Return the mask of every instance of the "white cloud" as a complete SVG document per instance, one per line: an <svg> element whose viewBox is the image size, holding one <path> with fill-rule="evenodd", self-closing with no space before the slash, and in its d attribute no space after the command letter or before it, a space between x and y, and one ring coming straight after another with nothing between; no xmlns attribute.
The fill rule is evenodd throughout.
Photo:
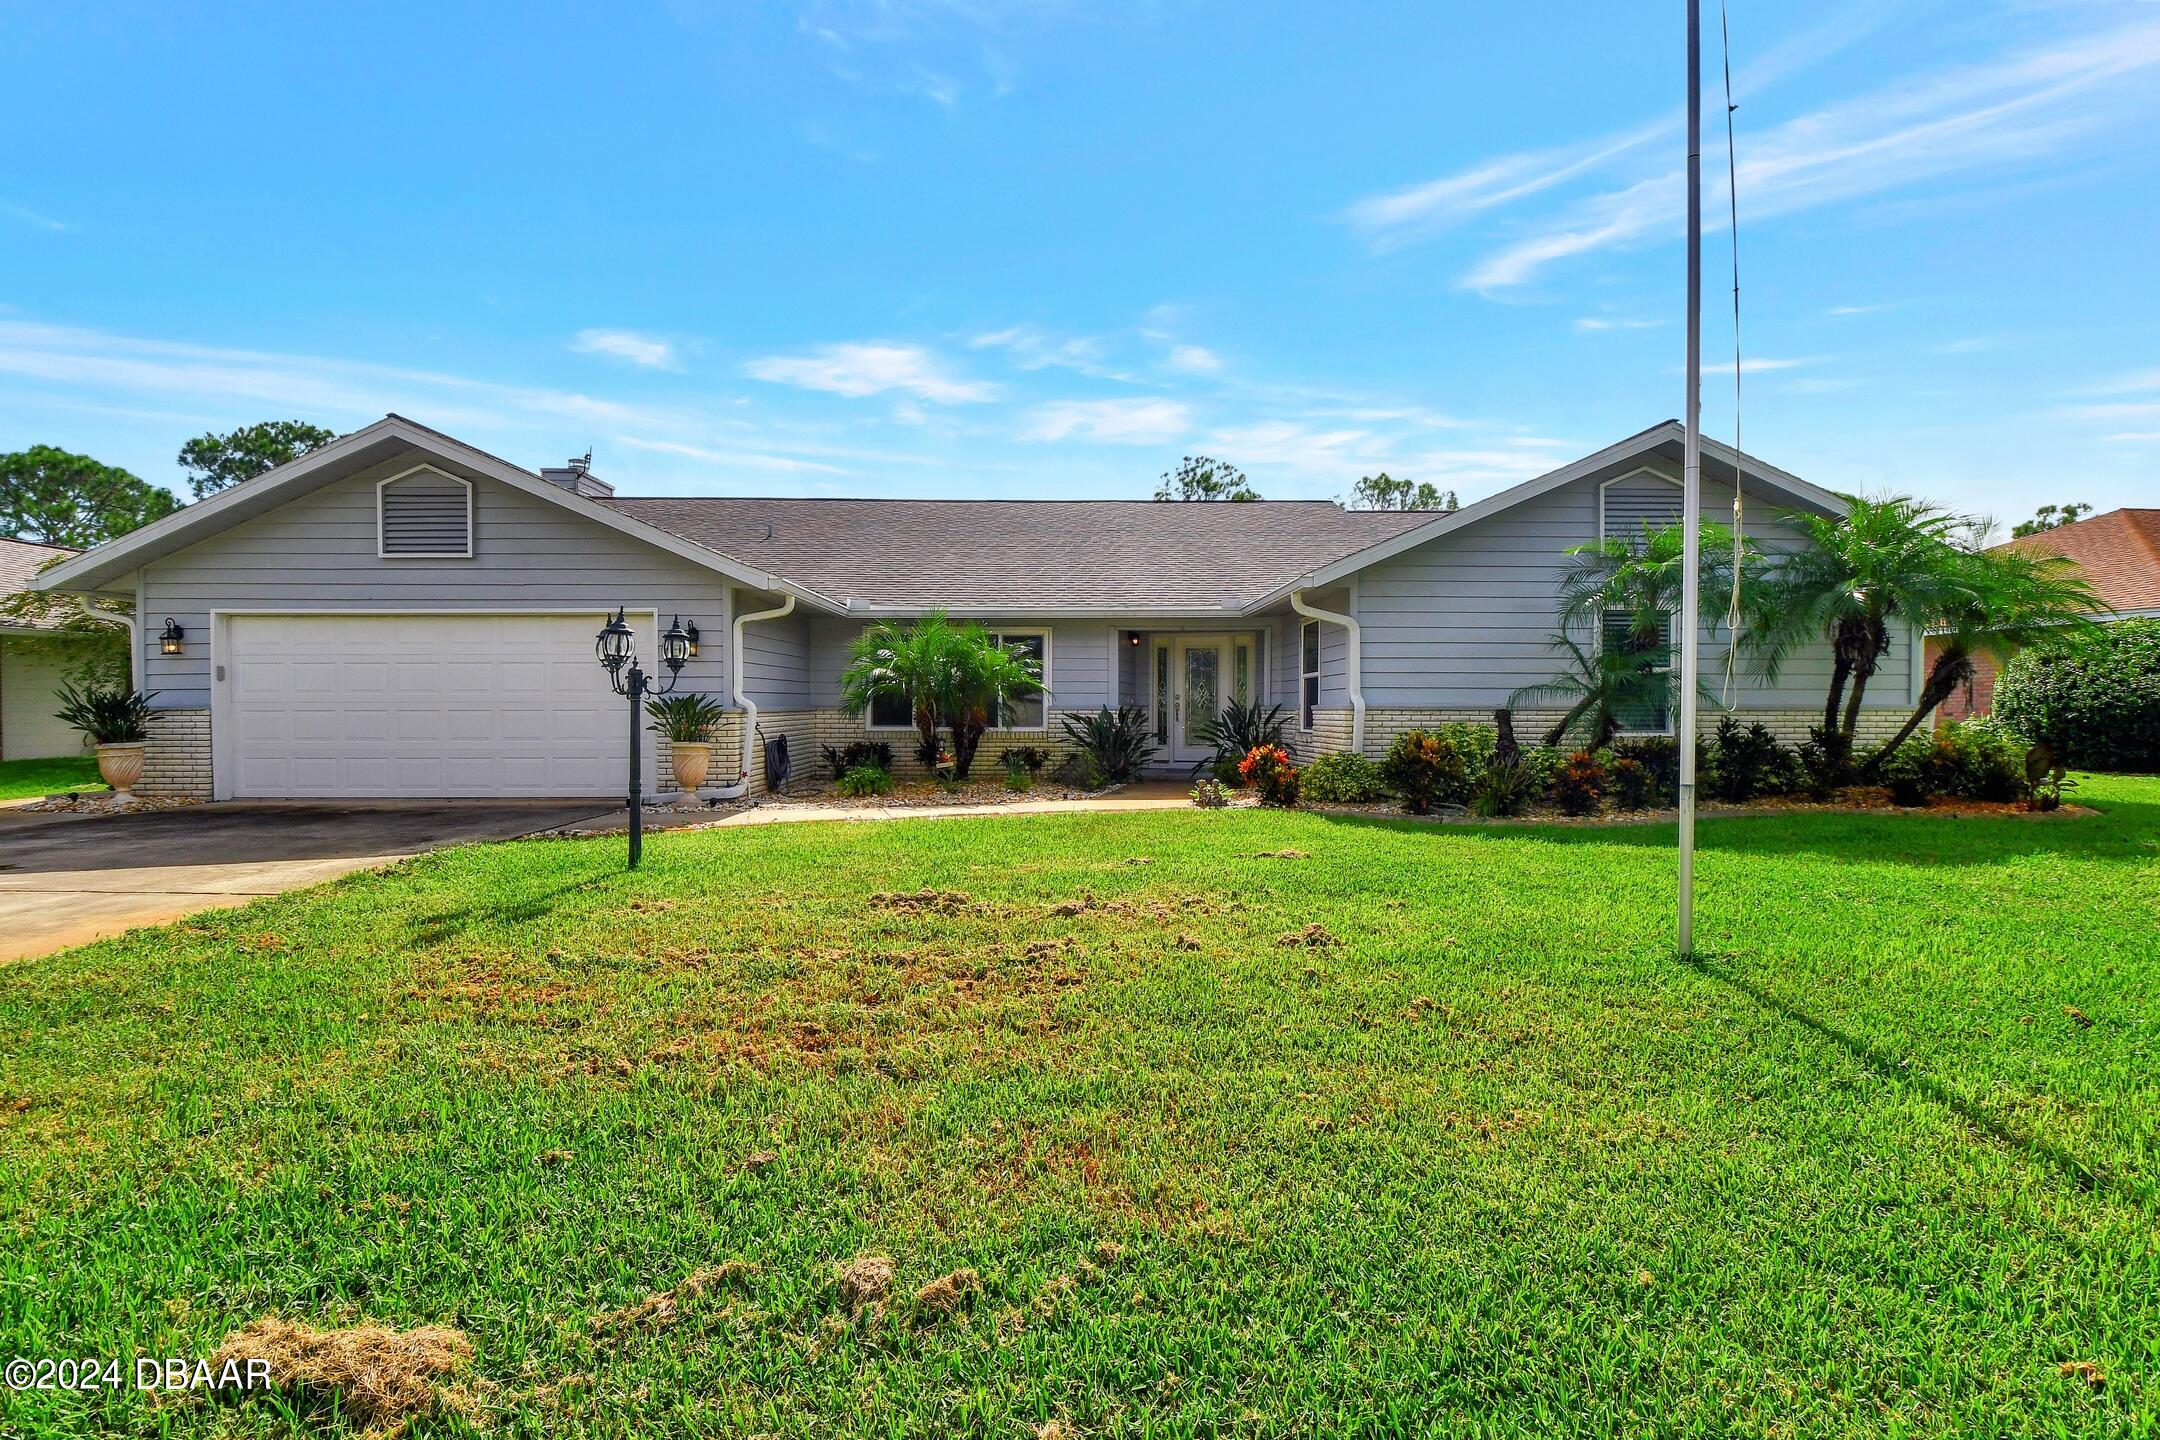
<svg viewBox="0 0 2160 1440"><path fill-rule="evenodd" d="M1185 403L1159 398L1057 401L1036 407L1027 416L1019 437L1030 442L1054 442L1070 438L1117 444L1163 444L1179 438L1189 430L1190 412Z"/></svg>
<svg viewBox="0 0 2160 1440"><path fill-rule="evenodd" d="M1876 313L1892 308L1891 304L1881 304L1855 305L1842 305L1830 307L1825 313L1830 316L1845 317Z"/></svg>
<svg viewBox="0 0 2160 1440"><path fill-rule="evenodd" d="M579 353L598 354L620 359L641 367L668 370L681 369L674 347L667 341L626 330L610 329L584 329L573 338L571 348Z"/></svg>
<svg viewBox="0 0 2160 1440"><path fill-rule="evenodd" d="M1819 358L1742 357L1741 369L1742 375L1787 370L1819 363ZM1734 365L1729 362L1705 364L1701 369L1704 376L1731 376L1734 372Z"/></svg>
<svg viewBox="0 0 2160 1440"><path fill-rule="evenodd" d="M1172 347L1165 361L1168 368L1187 374L1215 374L1223 368L1223 362L1217 354L1205 347L1189 344L1179 344Z"/></svg>
<svg viewBox="0 0 2160 1440"><path fill-rule="evenodd" d="M2101 394L2115 394L2136 393L2160 389L2160 368L2124 374L2093 388L2092 393Z"/></svg>
<svg viewBox="0 0 2160 1440"><path fill-rule="evenodd" d="M2145 20L2047 47L2007 51L1989 62L1910 76L1857 97L1829 104L1744 139L1738 174L1744 222L1882 194L1918 183L1971 172L1997 179L2010 167L2057 153L2113 124L2128 134L2151 112L2160 89L2142 81L2142 74L2160 62L2160 23ZM1684 220L1684 171L1671 168L1576 200L1476 263L1462 281L1468 288L1489 292L1523 284L1555 261L1678 232ZM1374 234L1376 249L1403 242L1438 221L1452 223L1577 178L1637 149L1660 125L1568 149L1502 158L1410 192L1375 198L1352 211ZM1713 165L1705 204L1713 215L1725 206L1722 177Z"/></svg>
<svg viewBox="0 0 2160 1440"><path fill-rule="evenodd" d="M724 450L680 442L666 441L628 435L617 435L617 442L634 449L682 457L720 465L795 473L810 472L832 474L848 473L840 467L792 457L737 450Z"/></svg>
<svg viewBox="0 0 2160 1440"><path fill-rule="evenodd" d="M947 374L938 358L920 345L862 342L818 346L809 355L765 357L751 361L743 369L751 378L858 398L897 390L934 403L951 404L987 401L995 396L998 387L987 383L960 379Z"/></svg>
<svg viewBox="0 0 2160 1440"><path fill-rule="evenodd" d="M1578 318L1573 322L1575 330L1589 332L1658 328L1669 322L1662 319L1629 319L1587 316Z"/></svg>
<svg viewBox="0 0 2160 1440"><path fill-rule="evenodd" d="M70 228L67 224L24 206L8 203L0 205L0 211L32 227L52 232L64 232Z"/></svg>
<svg viewBox="0 0 2160 1440"><path fill-rule="evenodd" d="M1050 336L1032 326L1016 325L974 335L967 341L971 349L1003 349L1019 368L1030 371L1054 367L1110 378L1124 378L1105 366L1103 345L1097 338L1084 336L1060 338Z"/></svg>
<svg viewBox="0 0 2160 1440"><path fill-rule="evenodd" d="M2119 432L2103 437L2105 441L2112 443L2153 443L2160 442L2160 431L2149 431L2145 432Z"/></svg>

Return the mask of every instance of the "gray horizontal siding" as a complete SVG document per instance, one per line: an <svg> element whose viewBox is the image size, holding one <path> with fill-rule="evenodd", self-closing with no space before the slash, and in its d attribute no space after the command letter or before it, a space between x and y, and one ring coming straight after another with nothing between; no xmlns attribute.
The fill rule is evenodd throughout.
<svg viewBox="0 0 2160 1440"><path fill-rule="evenodd" d="M149 566L142 576L144 613L159 623L143 626L146 684L159 708L206 708L210 690L210 612L215 609L554 609L627 605L634 611L660 609L663 625L678 613L701 628L700 656L684 668L680 690L726 693L727 623L726 581L718 574L498 482L474 476L473 557L466 559L379 558L375 498L378 482L418 463L418 452L409 452L312 492ZM156 632L168 614L187 627L186 654L173 658L157 653Z"/></svg>
<svg viewBox="0 0 2160 1440"><path fill-rule="evenodd" d="M1530 500L1360 572L1355 603L1362 629L1364 686L1368 705L1377 708L1488 708L1503 704L1515 689L1551 678L1560 662L1550 640L1557 626L1558 588L1570 548L1598 537L1599 477L1594 476ZM1743 710L1819 707L1827 689L1831 658L1827 644L1817 641L1790 654L1775 685L1747 677L1743 664L1734 703ZM1867 693L1870 708L1904 708L1908 703L1912 651L1907 634L1892 645ZM1795 549L1805 541L1773 516L1771 504L1760 494L1749 497L1747 533L1772 553ZM1604 513L1609 526L1615 517L1614 495L1622 496L1631 522L1651 513L1652 484L1676 500L1680 492L1659 481L1639 478L1610 487ZM1702 667L1714 694L1721 690L1726 643L1705 624L1700 639ZM1732 490L1706 482L1702 502L1706 517L1729 515ZM1704 611L1722 621L1725 596L1704 596Z"/></svg>

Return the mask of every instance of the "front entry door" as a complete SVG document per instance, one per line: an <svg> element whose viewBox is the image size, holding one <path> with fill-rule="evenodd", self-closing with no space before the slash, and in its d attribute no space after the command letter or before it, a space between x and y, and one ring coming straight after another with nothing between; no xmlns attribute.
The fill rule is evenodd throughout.
<svg viewBox="0 0 2160 1440"><path fill-rule="evenodd" d="M1180 768L1212 756L1213 748L1203 737L1204 728L1233 699L1250 703L1256 686L1257 648L1252 635L1193 634L1168 639L1170 693L1167 758Z"/></svg>

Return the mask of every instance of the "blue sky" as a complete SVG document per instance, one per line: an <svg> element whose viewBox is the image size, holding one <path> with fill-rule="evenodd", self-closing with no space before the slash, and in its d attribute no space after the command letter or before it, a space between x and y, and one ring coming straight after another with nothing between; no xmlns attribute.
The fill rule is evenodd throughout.
<svg viewBox="0 0 2160 1440"><path fill-rule="evenodd" d="M292 415L347 430L394 409L533 467L592 446L596 471L630 493L1139 496L1183 453L1222 455L1275 497L1335 496L1380 468L1483 496L1681 410L1682 6L996 2L992 0L680 0L667 5L29 7L1 34L15 135L0 170L0 449L54 442L174 485L179 442L205 429ZM1838 489L1913 491L2009 522L2047 500L2153 504L2160 495L2160 3L1762 3L1734 0L1749 450ZM1732 434L1722 179L1706 254L1706 427ZM1709 120L1719 120L1713 8Z"/></svg>

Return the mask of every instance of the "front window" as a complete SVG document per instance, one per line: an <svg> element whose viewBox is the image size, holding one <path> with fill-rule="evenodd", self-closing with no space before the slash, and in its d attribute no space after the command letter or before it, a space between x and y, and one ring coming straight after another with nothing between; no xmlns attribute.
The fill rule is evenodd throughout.
<svg viewBox="0 0 2160 1440"><path fill-rule="evenodd" d="M1035 674L1043 688L1025 698L1000 697L994 713L993 726L1002 729L1041 729L1046 725L1047 690L1049 682L1048 637L1046 632L1013 632L996 635L996 640L1001 647L1032 662Z"/></svg>
<svg viewBox="0 0 2160 1440"><path fill-rule="evenodd" d="M914 723L913 708L911 697L897 694L881 694L873 698L869 710L868 723L871 728L912 728Z"/></svg>
<svg viewBox="0 0 2160 1440"><path fill-rule="evenodd" d="M1032 660L1041 689L1026 698L998 696L992 705L991 726L997 729L1046 729L1047 699L1050 677L1048 631L991 632L992 643ZM886 694L873 698L866 721L870 729L913 729L914 708L911 696ZM949 717L941 717L940 724L950 724Z"/></svg>
<svg viewBox="0 0 2160 1440"><path fill-rule="evenodd" d="M1640 656L1641 668L1648 673L1671 675L1672 617L1666 617L1663 635L1646 641L1635 632L1632 611L1610 610L1603 613L1600 639L1602 651ZM1665 735L1672 732L1672 719L1669 706L1662 693L1660 698L1647 704L1624 707L1615 714L1624 733Z"/></svg>
<svg viewBox="0 0 2160 1440"><path fill-rule="evenodd" d="M1307 621L1301 628L1301 689L1300 724L1302 729L1309 731L1314 728L1314 719L1320 696L1320 657L1319 624L1315 621Z"/></svg>

